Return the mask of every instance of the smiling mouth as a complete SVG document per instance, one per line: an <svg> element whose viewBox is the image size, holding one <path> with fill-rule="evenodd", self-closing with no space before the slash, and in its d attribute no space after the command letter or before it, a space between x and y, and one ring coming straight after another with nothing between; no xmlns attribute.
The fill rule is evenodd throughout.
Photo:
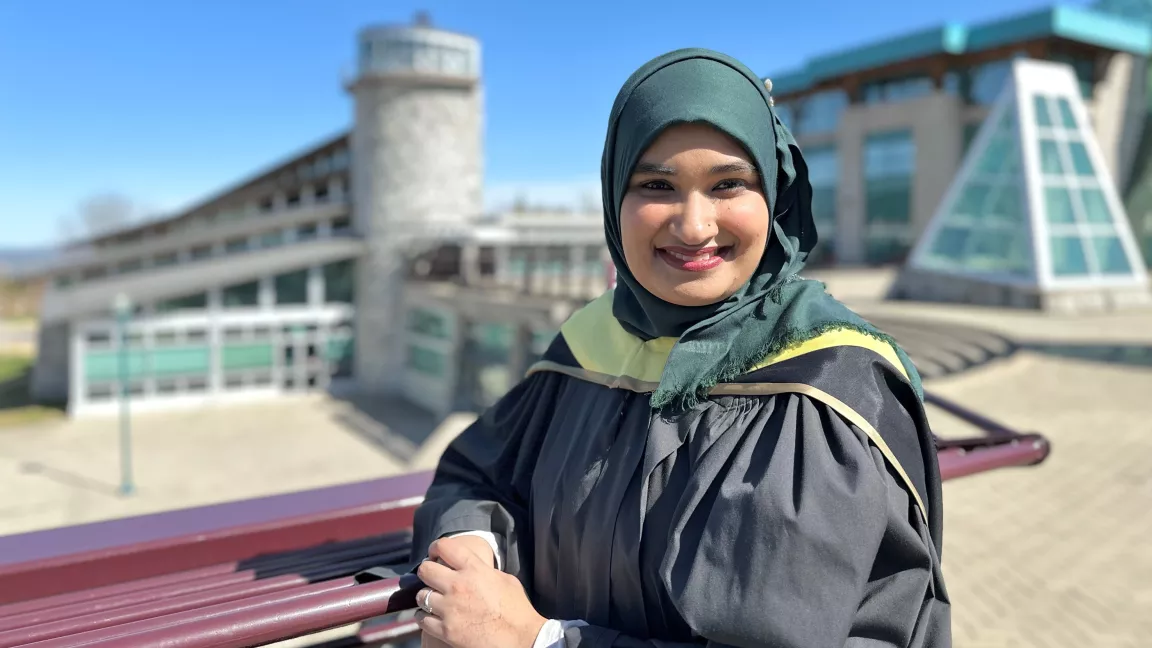
<svg viewBox="0 0 1152 648"><path fill-rule="evenodd" d="M732 246L713 246L705 248L694 249L671 246L656 249L657 255L669 265L676 269L691 272L703 272L714 268L725 262L732 249Z"/></svg>

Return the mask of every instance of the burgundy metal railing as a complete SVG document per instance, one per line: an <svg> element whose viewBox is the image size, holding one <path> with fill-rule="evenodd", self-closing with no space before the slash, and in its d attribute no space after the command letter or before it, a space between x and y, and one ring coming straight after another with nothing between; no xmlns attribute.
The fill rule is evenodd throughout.
<svg viewBox="0 0 1152 648"><path fill-rule="evenodd" d="M406 529L432 478L428 472L299 492L37 532L0 537L0 605L66 593L72 596L88 596L82 590L153 577L171 578L174 573L205 568L233 571L246 569L242 562L260 556L314 547L325 543L361 539L382 533Z"/></svg>
<svg viewBox="0 0 1152 648"><path fill-rule="evenodd" d="M220 648L252 646L364 622L351 636L325 644L330 648L375 645L411 638L419 631L412 620L395 614L414 607L413 592L396 578L358 584L352 575L372 566L406 563L412 515L431 479L430 472L236 502L0 538L0 648L28 645L43 648L82 646L162 646L166 648ZM1046 458L1050 447L1041 435L1020 433L944 399L929 394L925 400L980 428L986 435L967 439L938 441L942 478L953 479L1002 467L1035 464Z"/></svg>
<svg viewBox="0 0 1152 648"><path fill-rule="evenodd" d="M937 446L942 479L949 480L1004 467L1033 465L1042 462L1050 452L1050 445L1047 439L1037 433L1021 433L945 398L926 392L924 401L941 409L979 429L984 436L959 439L937 439Z"/></svg>

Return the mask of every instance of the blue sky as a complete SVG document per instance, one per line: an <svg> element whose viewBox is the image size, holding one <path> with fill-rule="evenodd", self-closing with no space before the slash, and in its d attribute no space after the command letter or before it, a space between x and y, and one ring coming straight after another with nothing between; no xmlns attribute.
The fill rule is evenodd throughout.
<svg viewBox="0 0 1152 648"><path fill-rule="evenodd" d="M982 21L1052 4L1033 0L968 0L936 4L919 0L822 0L721 3L708 0L524 2L473 0L216 0L180 1L0 0L0 247L59 243L61 222L85 197L106 192L121 193L157 212L179 209L251 172L348 127L352 106L340 83L341 73L352 69L356 30L373 23L408 22L419 8L429 11L435 25L478 36L483 45L486 109L486 198L493 207L521 192L534 199L570 199L595 186L603 131L614 94L630 72L650 57L677 47L702 46L728 52L764 75L791 69L811 56L950 21Z"/></svg>

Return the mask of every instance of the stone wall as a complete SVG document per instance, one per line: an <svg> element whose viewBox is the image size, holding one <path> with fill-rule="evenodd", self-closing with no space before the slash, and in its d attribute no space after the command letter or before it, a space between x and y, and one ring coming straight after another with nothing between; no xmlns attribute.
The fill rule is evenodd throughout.
<svg viewBox="0 0 1152 648"><path fill-rule="evenodd" d="M478 80L383 77L363 80L355 86L356 114L352 138L353 174L352 188L354 224L369 246L366 254L361 258L357 268L356 375L361 388L374 392L395 392L402 373L401 321L401 292L406 258L415 252L410 240L431 229L453 227L482 212L482 93Z"/></svg>

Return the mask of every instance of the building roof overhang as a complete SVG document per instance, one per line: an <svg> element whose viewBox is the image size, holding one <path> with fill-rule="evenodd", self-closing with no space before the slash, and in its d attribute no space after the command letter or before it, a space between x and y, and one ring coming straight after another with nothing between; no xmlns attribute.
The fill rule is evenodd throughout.
<svg viewBox="0 0 1152 648"><path fill-rule="evenodd" d="M311 145L286 157L247 177L175 213L123 228L73 243L68 248L79 249L88 246L109 242L149 230L163 229L178 221L221 206L238 195L261 185L278 182L282 175L291 171L300 161L310 157L330 152L348 144L350 135L348 131L343 131L338 134L324 139L320 143Z"/></svg>
<svg viewBox="0 0 1152 648"><path fill-rule="evenodd" d="M1152 30L1143 24L1085 8L1064 6L1056 6L1007 18L969 26L953 23L905 34L811 59L799 69L771 76L773 93L780 96L804 92L834 79L907 61L941 55L975 54L1016 44L1046 39L1060 39L1080 43L1101 49L1147 56L1152 52Z"/></svg>
<svg viewBox="0 0 1152 648"><path fill-rule="evenodd" d="M86 282L70 288L45 293L40 316L42 323L78 319L109 312L118 295L123 294L136 304L195 294L217 286L241 284L267 276L361 256L366 248L362 240L349 237L333 237L320 239L224 257L216 257L184 264Z"/></svg>

